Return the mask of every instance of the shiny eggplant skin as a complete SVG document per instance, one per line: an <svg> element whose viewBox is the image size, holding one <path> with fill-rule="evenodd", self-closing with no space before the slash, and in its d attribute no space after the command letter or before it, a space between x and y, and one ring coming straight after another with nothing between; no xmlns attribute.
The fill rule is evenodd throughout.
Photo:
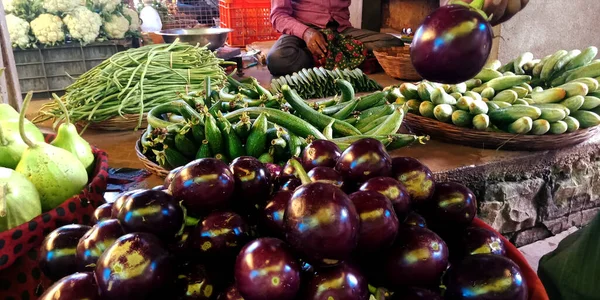
<svg viewBox="0 0 600 300"><path fill-rule="evenodd" d="M352 201L360 218L360 230L357 251L365 253L375 253L390 247L394 241L398 231L399 223L398 219L394 211L392 204L386 196L378 192L372 191L359 191L349 195L350 200Z"/></svg>
<svg viewBox="0 0 600 300"><path fill-rule="evenodd" d="M93 273L75 273L62 278L56 282L43 293L38 300L69 300L73 299L92 300L101 300L100 296L98 292L98 288Z"/></svg>
<svg viewBox="0 0 600 300"><path fill-rule="evenodd" d="M40 249L38 259L39 266L41 270L46 276L52 280L58 280L77 271L78 269L78 262L76 252L77 245L79 241L92 227L83 225L72 224L60 227L48 234L42 243Z"/></svg>

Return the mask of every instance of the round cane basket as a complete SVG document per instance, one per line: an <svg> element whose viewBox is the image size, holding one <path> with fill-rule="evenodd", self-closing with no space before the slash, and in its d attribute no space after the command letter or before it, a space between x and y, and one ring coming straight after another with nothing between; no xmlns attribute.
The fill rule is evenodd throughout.
<svg viewBox="0 0 600 300"><path fill-rule="evenodd" d="M441 122L437 120L410 113L406 115L405 124L413 133L418 134L429 135L434 139L448 143L457 144L478 148L504 150L536 151L553 150L559 149L576 145L589 139L600 132L600 126L577 130L575 132L556 135L521 135L502 132L484 131L460 127L454 125Z"/></svg>
<svg viewBox="0 0 600 300"><path fill-rule="evenodd" d="M139 160L143 163L144 166L149 172L162 178L164 178L169 174L169 170L166 169L162 167L150 160L142 153L141 148L141 144L140 140L138 140L135 145L135 150Z"/></svg>
<svg viewBox="0 0 600 300"><path fill-rule="evenodd" d="M124 114L126 115L113 117L103 121L97 122L91 122L81 121L77 123L78 126L83 127L87 126L88 129L110 131L122 131L135 130L138 126L139 118L139 114ZM144 114L142 123L140 129L144 129L147 127L146 114Z"/></svg>
<svg viewBox="0 0 600 300"><path fill-rule="evenodd" d="M412 81L417 81L423 79L417 72L412 64L410 56L410 46L403 46L401 47L394 47L377 49L373 51L375 56L387 75L397 79Z"/></svg>

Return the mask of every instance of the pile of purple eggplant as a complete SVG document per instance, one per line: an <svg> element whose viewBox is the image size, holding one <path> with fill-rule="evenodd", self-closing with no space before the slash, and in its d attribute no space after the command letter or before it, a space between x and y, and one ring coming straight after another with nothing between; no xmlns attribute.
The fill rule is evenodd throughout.
<svg viewBox="0 0 600 300"><path fill-rule="evenodd" d="M201 299L292 300L297 299L344 300L391 299L528 299L526 283L518 266L505 255L505 246L497 233L470 225L478 210L475 196L466 186L451 182L435 183L431 171L416 159L405 157L391 158L379 140L365 138L354 143L343 152L331 141L317 140L307 146L300 157L291 159L285 166L266 165L251 157L239 157L229 165L212 158L199 159L172 171L163 185L153 189L124 192L114 203L102 205L94 215L95 226L69 225L58 228L44 239L39 259L40 267L46 276L56 281L39 299Z"/></svg>

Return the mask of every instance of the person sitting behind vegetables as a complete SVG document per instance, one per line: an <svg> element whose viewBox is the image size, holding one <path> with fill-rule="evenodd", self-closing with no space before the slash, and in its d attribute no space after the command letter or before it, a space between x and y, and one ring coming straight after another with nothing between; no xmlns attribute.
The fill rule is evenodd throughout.
<svg viewBox="0 0 600 300"><path fill-rule="evenodd" d="M267 56L267 66L272 75L279 76L293 73L305 68L321 65L328 69L339 68L356 68L368 57L373 49L404 45L401 40L392 35L361 29L353 28L349 21L350 16L349 7L351 0L332 0L328 1L308 0L273 0L270 17L274 29L283 34L270 50ZM492 16L491 22L494 26L509 19L526 6L529 0L485 0L483 11ZM449 0L440 0L440 5L446 5ZM469 3L474 0L462 0Z"/></svg>

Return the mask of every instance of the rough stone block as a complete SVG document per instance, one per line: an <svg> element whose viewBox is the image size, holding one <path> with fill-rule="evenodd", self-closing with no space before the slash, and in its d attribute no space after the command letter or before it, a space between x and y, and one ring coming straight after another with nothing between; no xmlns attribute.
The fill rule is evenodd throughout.
<svg viewBox="0 0 600 300"><path fill-rule="evenodd" d="M560 217L556 219L550 220L546 220L542 222L553 235L556 235L569 228L568 223L568 218L569 217L565 216L564 217Z"/></svg>
<svg viewBox="0 0 600 300"><path fill-rule="evenodd" d="M540 178L527 180L518 182L502 182L488 185L480 209L481 210L480 217L494 228L502 233L518 231L525 228L534 227L537 217L537 195L544 184L544 180Z"/></svg>
<svg viewBox="0 0 600 300"><path fill-rule="evenodd" d="M586 225L591 222L596 215L600 212L600 208L594 208L586 210L585 210L581 212L582 218L582 225Z"/></svg>
<svg viewBox="0 0 600 300"><path fill-rule="evenodd" d="M532 228L521 231L516 233L511 240L511 241L516 247L520 247L524 245L527 245L532 243L552 236L551 232L543 226L537 226Z"/></svg>

